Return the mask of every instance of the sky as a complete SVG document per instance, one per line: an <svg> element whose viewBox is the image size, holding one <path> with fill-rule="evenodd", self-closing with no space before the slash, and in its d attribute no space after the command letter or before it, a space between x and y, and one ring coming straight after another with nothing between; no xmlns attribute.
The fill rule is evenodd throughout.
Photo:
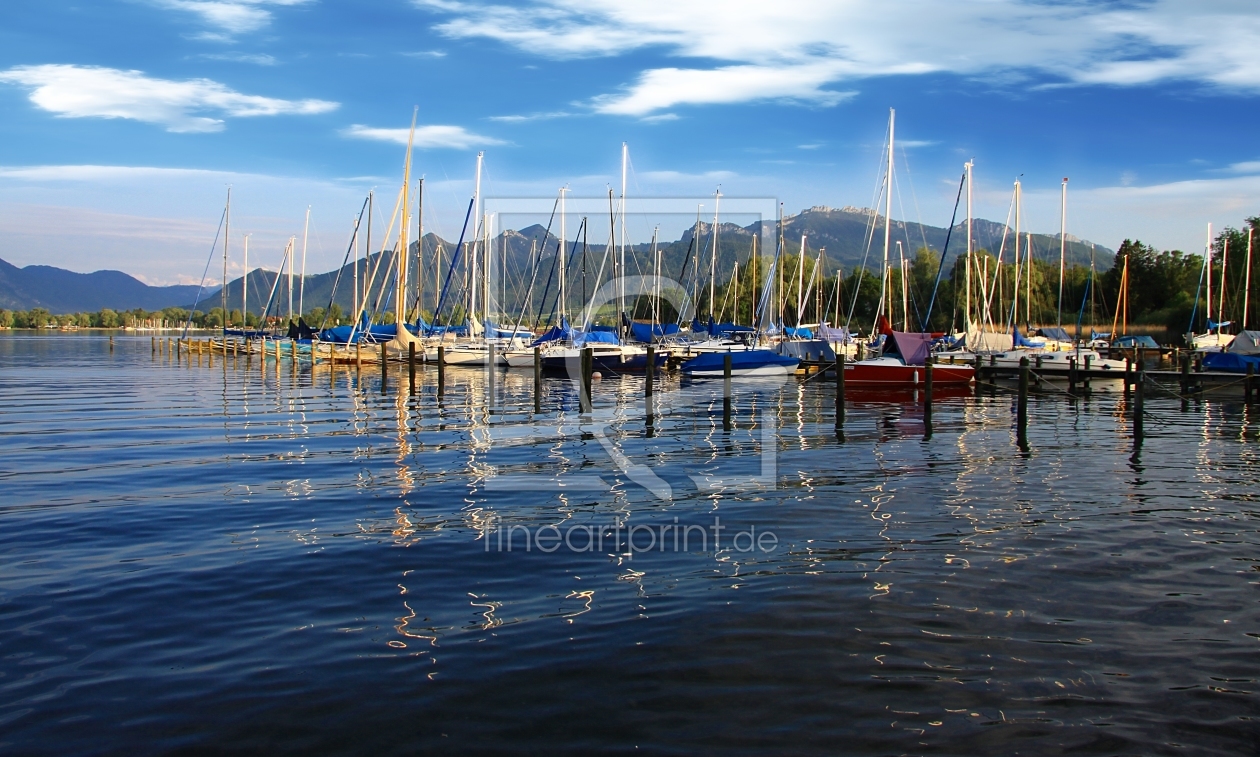
<svg viewBox="0 0 1260 757"><path fill-rule="evenodd" d="M230 186L232 190L232 272L240 273L244 235L249 235L251 266L276 267L289 236L301 237L309 206L308 271L338 266L365 193L375 189L378 224L386 224L401 182L407 129L416 112L415 177L425 176L425 229L455 240L473 187L477 151L485 151L482 191L486 198L534 198L546 208L563 185L577 198L620 193L622 142L629 144L628 209L636 198L675 198L684 210L721 195L795 213L808 206L871 205L891 109L896 109L897 163L893 217L943 226L949 222L964 162L975 160L975 216L1004 221L1015 179L1024 185L1024 228L1058 233L1061 179L1069 177L1067 233L1113 248L1133 237L1163 249L1202 250L1208 224L1237 226L1260 211L1260 145L1254 137L1260 91L1260 4L1252 0L836 0L809 2L546 0L505 4L472 0L7 0L0 41L0 257L17 265L46 264L80 271L119 269L155 284L200 282Z"/></svg>

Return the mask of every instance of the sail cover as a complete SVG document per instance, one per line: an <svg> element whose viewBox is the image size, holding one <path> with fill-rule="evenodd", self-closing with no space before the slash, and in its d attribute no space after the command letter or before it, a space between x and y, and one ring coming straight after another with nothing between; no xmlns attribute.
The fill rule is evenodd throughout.
<svg viewBox="0 0 1260 757"><path fill-rule="evenodd" d="M1227 352L1244 355L1260 355L1260 331L1249 331L1241 331L1226 349Z"/></svg>
<svg viewBox="0 0 1260 757"><path fill-rule="evenodd" d="M1059 342L1073 342L1072 338L1064 328L1060 327L1045 327L1038 329L1039 335L1046 339Z"/></svg>
<svg viewBox="0 0 1260 757"><path fill-rule="evenodd" d="M899 332L893 331L883 352L887 354L895 354L900 355L906 365L924 365L931 348L932 339L931 334Z"/></svg>

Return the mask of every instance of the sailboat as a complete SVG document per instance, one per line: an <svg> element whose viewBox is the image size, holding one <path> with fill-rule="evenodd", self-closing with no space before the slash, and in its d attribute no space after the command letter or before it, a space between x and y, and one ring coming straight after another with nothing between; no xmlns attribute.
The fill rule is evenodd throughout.
<svg viewBox="0 0 1260 757"><path fill-rule="evenodd" d="M845 364L845 383L858 387L881 388L913 388L923 381L926 362L930 354L932 339L930 334L892 331L885 314L890 295L891 207L894 158L895 110L890 109L888 132L884 194L885 199L884 238L881 295L876 316L876 329L885 337L880 355L867 359ZM974 367L970 365L941 365L934 370L934 383L942 385L967 385L974 379Z"/></svg>
<svg viewBox="0 0 1260 757"><path fill-rule="evenodd" d="M1200 287L1206 282L1206 294L1205 307L1206 329L1203 334L1195 334L1193 330L1194 312L1191 317L1191 331L1186 334L1187 345L1198 352L1222 352L1233 340L1235 335L1223 333L1225 327L1232 325L1229 321L1214 321L1212 310L1212 227L1209 222L1203 265L1201 272ZM1223 318L1226 286L1226 269L1228 257L1228 235L1223 237L1220 282L1220 298L1217 311L1217 318ZM1198 292L1196 292L1196 310L1197 308Z"/></svg>

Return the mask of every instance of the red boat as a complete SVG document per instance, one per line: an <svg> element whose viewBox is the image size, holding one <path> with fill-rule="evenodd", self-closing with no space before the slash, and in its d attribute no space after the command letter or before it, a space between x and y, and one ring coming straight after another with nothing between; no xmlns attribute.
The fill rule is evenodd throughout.
<svg viewBox="0 0 1260 757"><path fill-rule="evenodd" d="M845 385L857 388L885 388L906 389L921 386L925 381L925 364L929 356L932 338L930 334L898 332L889 332L884 346L883 353L880 357L845 364ZM974 377L974 367L970 365L950 365L933 363L933 386L964 386L970 384Z"/></svg>

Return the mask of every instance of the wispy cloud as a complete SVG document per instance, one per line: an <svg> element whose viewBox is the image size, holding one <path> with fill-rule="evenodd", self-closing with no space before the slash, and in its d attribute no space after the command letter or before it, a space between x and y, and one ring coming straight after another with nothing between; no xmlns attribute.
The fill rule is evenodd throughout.
<svg viewBox="0 0 1260 757"><path fill-rule="evenodd" d="M661 123L679 120L680 117L674 113L664 113L650 116L645 116L639 119L641 122L648 123Z"/></svg>
<svg viewBox="0 0 1260 757"><path fill-rule="evenodd" d="M0 72L0 82L22 86L30 91L29 99L35 106L64 118L123 118L158 124L173 132L215 132L225 128L222 116L245 117L285 115L309 115L329 112L339 107L338 103L312 99L290 100L243 94L215 81L204 79L177 81L150 77L141 72L89 66L48 64L32 66L19 66Z"/></svg>
<svg viewBox="0 0 1260 757"><path fill-rule="evenodd" d="M1260 173L1260 161L1245 161L1232 164L1228 168L1229 172L1244 174L1255 174Z"/></svg>
<svg viewBox="0 0 1260 757"><path fill-rule="evenodd" d="M278 61L273 55L265 54L233 53L216 53L214 54L202 54L197 57L202 59L246 63L267 66L277 65Z"/></svg>
<svg viewBox="0 0 1260 757"><path fill-rule="evenodd" d="M506 123L517 123L544 120L548 120L566 117L574 115L564 111L554 111L552 112L543 112L531 114L517 115L491 116L487 120Z"/></svg>
<svg viewBox="0 0 1260 757"><path fill-rule="evenodd" d="M1034 84L1137 86L1172 80L1199 82L1210 86L1250 92L1260 91L1260 15L1252 4L1233 0L1154 0L1096 3L1031 0L900 0L895 14L881 5L853 0L815 0L779 5L749 0L643 0L628 4L612 0L540 0L523 6L474 1L412 0L450 17L435 28L449 38L492 38L531 54L558 59L617 55L650 47L675 57L718 62L707 66L657 68L641 72L638 80L593 102L604 113L641 115L683 104L715 104L773 99L817 105L833 105L846 99L835 84L880 76L949 73L1013 82L1036 77Z"/></svg>
<svg viewBox="0 0 1260 757"><path fill-rule="evenodd" d="M271 11L265 6L291 6L305 4L310 0L153 0L159 7L189 13L199 18L205 24L220 31L219 35L206 35L213 38L256 31L269 25L272 19Z"/></svg>
<svg viewBox="0 0 1260 757"><path fill-rule="evenodd" d="M506 144L503 140L473 133L460 126L446 125L425 125L416 127L413 145L421 149L438 149L442 148L457 149L469 149L475 147ZM354 138L389 142L406 145L409 137L409 128L379 128L356 124L341 131L341 135Z"/></svg>
<svg viewBox="0 0 1260 757"><path fill-rule="evenodd" d="M447 52L440 50L426 50L424 51L411 51L399 53L403 56L415 58L438 58L447 57Z"/></svg>

